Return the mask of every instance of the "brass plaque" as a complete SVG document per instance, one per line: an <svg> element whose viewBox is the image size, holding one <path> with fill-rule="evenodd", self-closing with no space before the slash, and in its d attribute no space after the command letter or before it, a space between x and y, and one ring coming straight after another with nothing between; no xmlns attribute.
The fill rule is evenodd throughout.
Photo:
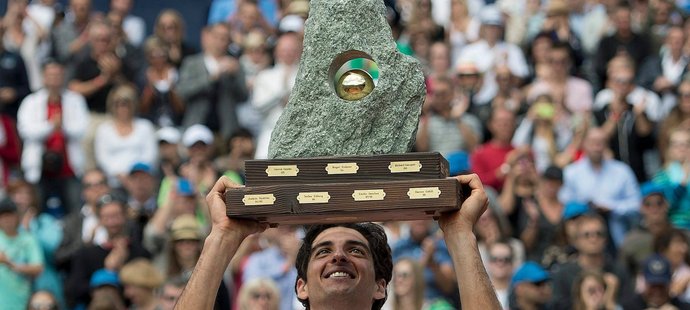
<svg viewBox="0 0 690 310"><path fill-rule="evenodd" d="M359 169L359 166L355 163L329 163L325 168L329 175L346 174L356 174Z"/></svg>
<svg viewBox="0 0 690 310"><path fill-rule="evenodd" d="M297 166L298 165L276 165L274 166L268 166L265 171L268 177L293 177L298 175L299 170Z"/></svg>
<svg viewBox="0 0 690 310"><path fill-rule="evenodd" d="M300 204L309 204L328 203L330 199L330 196L328 192L302 192L298 194L297 199L298 200Z"/></svg>
<svg viewBox="0 0 690 310"><path fill-rule="evenodd" d="M423 188L410 188L407 193L408 197L411 199L435 199L440 197L441 191L438 187L425 187Z"/></svg>
<svg viewBox="0 0 690 310"><path fill-rule="evenodd" d="M254 195L244 195L242 202L243 202L245 206L253 206L268 205L272 205L275 203L276 199L274 195L272 194L258 194Z"/></svg>
<svg viewBox="0 0 690 310"><path fill-rule="evenodd" d="M394 162L390 162L388 169L389 169L391 173L401 173L420 172L422 167L422 165L420 161L398 161Z"/></svg>
<svg viewBox="0 0 690 310"><path fill-rule="evenodd" d="M355 201L377 201L384 200L384 199L386 195L385 191L382 189L374 189L370 190L355 190L352 195Z"/></svg>

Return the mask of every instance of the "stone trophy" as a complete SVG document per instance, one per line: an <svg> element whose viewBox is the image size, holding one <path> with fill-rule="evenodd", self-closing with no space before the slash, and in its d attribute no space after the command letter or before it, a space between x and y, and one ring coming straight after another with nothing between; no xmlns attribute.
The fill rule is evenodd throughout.
<svg viewBox="0 0 690 310"><path fill-rule="evenodd" d="M309 17L305 25L304 46L296 81L287 105L273 132L269 152L270 160L246 161L246 187L233 189L226 193L227 213L230 217L252 219L272 224L299 224L422 219L439 216L442 212L456 209L464 195L456 179L448 179L448 163L439 153L408 153L413 146L426 89L420 63L399 52L385 17L386 12L383 0L311 0Z"/></svg>

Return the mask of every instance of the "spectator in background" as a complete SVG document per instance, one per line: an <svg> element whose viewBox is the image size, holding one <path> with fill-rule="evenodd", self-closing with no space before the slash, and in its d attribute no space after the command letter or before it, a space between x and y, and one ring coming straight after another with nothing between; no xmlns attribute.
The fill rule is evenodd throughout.
<svg viewBox="0 0 690 310"><path fill-rule="evenodd" d="M123 297L121 292L122 288L117 272L104 269L98 269L93 275L90 280L89 285L90 293L92 300L88 305L87 309L109 309L122 310L126 309L124 297Z"/></svg>
<svg viewBox="0 0 690 310"><path fill-rule="evenodd" d="M668 149L666 152L666 164L663 169L656 174L653 180L654 183L663 188L669 203L669 220L675 227L683 229L690 229L690 192L688 189L688 181L690 177L690 130L682 127L674 129L670 132L669 137Z"/></svg>
<svg viewBox="0 0 690 310"><path fill-rule="evenodd" d="M214 152L213 135L210 129L202 125L197 124L190 127L185 131L182 137L182 144L187 150L187 160L180 166L179 170L180 176L189 180L192 184L194 189L201 193L205 193L211 188L218 176L218 174L212 161Z"/></svg>
<svg viewBox="0 0 690 310"><path fill-rule="evenodd" d="M493 109L492 114L487 126L492 136L491 140L476 148L472 154L470 160L472 171L478 174L484 185L489 186L498 191L502 189L505 178L510 171L511 167L519 157L517 152L513 152L514 148L511 143L515 127L515 117L514 113L506 109Z"/></svg>
<svg viewBox="0 0 690 310"><path fill-rule="evenodd" d="M401 239L392 246L393 262L406 257L417 261L424 267L425 295L426 300L433 302L437 300L444 300L451 303L451 297L456 286L458 279L452 276L453 270L452 263L444 240L436 235L434 229L434 223L429 220L409 221L408 224L410 228L409 236Z"/></svg>
<svg viewBox="0 0 690 310"><path fill-rule="evenodd" d="M428 70L426 73L427 79L431 81L429 83L433 84L436 77L448 77L451 73L450 52L448 44L443 41L438 41L432 43L429 49Z"/></svg>
<svg viewBox="0 0 690 310"><path fill-rule="evenodd" d="M156 173L149 164L141 162L136 162L130 169L127 175L121 178L122 184L128 197L129 214L130 220L138 222L140 227L144 227L149 220L154 214L158 208L157 201L157 193L158 185Z"/></svg>
<svg viewBox="0 0 690 310"><path fill-rule="evenodd" d="M47 62L43 68L44 88L26 97L19 108L17 125L19 133L23 140L22 166L27 182L39 185L39 191L42 196L40 204L44 206L50 197L55 195L59 200L64 212L69 213L75 211L80 204L79 189L79 179L82 175L84 170L84 153L82 147L82 141L84 133L89 123L89 116L85 100L80 94L64 88L65 70L63 66L56 62Z"/></svg>
<svg viewBox="0 0 690 310"><path fill-rule="evenodd" d="M20 218L15 203L6 198L0 201L0 299L6 309L25 309L31 293L32 287L32 279L40 275L43 270L44 261L40 246L35 238L30 234L20 229Z"/></svg>
<svg viewBox="0 0 690 310"><path fill-rule="evenodd" d="M186 103L186 109L182 125L187 128L195 124L202 124L219 134L221 138L226 138L239 127L236 112L236 106L247 99L248 95L244 78L244 74L237 59L227 53L230 42L230 30L226 24L217 24L206 27L202 32L202 46L203 52L186 58L180 69L180 78L176 88L178 93Z"/></svg>
<svg viewBox="0 0 690 310"><path fill-rule="evenodd" d="M277 121L283 111L295 82L302 46L301 38L296 33L285 33L278 38L274 52L275 65L271 68L260 71L255 78L253 93L251 100L251 105L263 115L262 129L257 141L257 147L255 158L260 159L267 158L270 138Z"/></svg>
<svg viewBox="0 0 690 310"><path fill-rule="evenodd" d="M180 277L169 278L166 280L158 294L159 301L159 305L161 310L174 310L174 307L183 290L187 283L187 279L183 276L178 276Z"/></svg>
<svg viewBox="0 0 690 310"><path fill-rule="evenodd" d="M625 310L649 309L651 308L658 309L674 309L683 310L690 309L690 304L681 301L671 296L669 291L671 283L671 266L668 260L658 254L654 254L647 259L644 266L644 276L645 288L641 294L636 294L630 298L623 300L621 304Z"/></svg>
<svg viewBox="0 0 690 310"><path fill-rule="evenodd" d="M88 305L91 299L89 292L89 280L97 270L102 269L117 273L124 264L136 258L142 257L149 258L150 254L142 247L140 241L130 236L127 230L127 205L123 199L113 194L106 194L100 198L97 207L97 213L99 224L105 228L108 236L106 242L99 245L85 245L76 252L73 257L71 271L65 283L65 292L69 306Z"/></svg>
<svg viewBox="0 0 690 310"><path fill-rule="evenodd" d="M446 27L446 33L447 39L450 45L451 63L456 64L462 52L463 48L477 40L479 36L480 21L477 16L474 16L470 14L467 1L463 0L450 0L450 19L449 23Z"/></svg>
<svg viewBox="0 0 690 310"><path fill-rule="evenodd" d="M502 309L506 310L509 309L509 293L511 284L511 280L514 270L514 264L513 249L511 245L502 241L500 241L495 243L488 248L489 259L488 263L485 267L492 283L499 301L501 303Z"/></svg>
<svg viewBox="0 0 690 310"><path fill-rule="evenodd" d="M622 301L631 296L633 292L632 280L623 267L619 265L606 256L605 251L607 239L606 225L603 218L595 214L584 214L577 220L577 235L575 243L578 253L575 259L569 262L562 264L553 275L553 296L552 301L554 305L554 309L563 309L567 310L572 309L573 301L571 298L576 277L582 270L593 270L603 273L607 277L613 276L617 278L617 282L621 284L616 296L616 301Z"/></svg>
<svg viewBox="0 0 690 310"><path fill-rule="evenodd" d="M617 279L615 277L605 276L598 272L588 271L583 271L578 276L573 285L573 291L572 298L574 303L573 310L614 310L620 308L615 298L618 287Z"/></svg>
<svg viewBox="0 0 690 310"><path fill-rule="evenodd" d="M146 310L154 310L159 308L159 301L155 295L155 291L164 283L164 278L152 264L150 261L144 258L137 258L126 264L122 268L119 273L119 277L124 287L124 295L131 303L131 308Z"/></svg>
<svg viewBox="0 0 690 310"><path fill-rule="evenodd" d="M218 156L215 161L216 170L221 172L237 184L245 184L245 162L252 159L256 148L252 134L247 130L242 128L237 131L228 139L226 156Z"/></svg>
<svg viewBox="0 0 690 310"><path fill-rule="evenodd" d="M32 91L36 91L42 87L41 70L41 65L49 55L48 45L44 43L48 40L50 25L45 25L34 18L32 15L28 14L27 0L11 0L7 2L7 11L2 22L5 29L4 36L0 37L3 42L4 48L21 55L24 62Z"/></svg>
<svg viewBox="0 0 690 310"><path fill-rule="evenodd" d="M44 290L49 292L58 300L61 305L65 306L62 278L57 272L55 263L54 254L61 242L63 237L63 228L60 222L51 215L45 212L38 203L40 201L35 186L23 180L17 180L10 183L8 189L8 195L17 207L18 214L20 218L20 229L31 234L36 240L42 251L44 262L44 268L41 274L33 279L33 290Z"/></svg>
<svg viewBox="0 0 690 310"><path fill-rule="evenodd" d="M76 64L82 60L88 53L86 48L89 42L89 32L88 28L92 20L92 4L91 0L70 0L67 15L61 23L55 28L52 31L53 52L57 57L60 62L67 64L68 75L72 75Z"/></svg>
<svg viewBox="0 0 690 310"><path fill-rule="evenodd" d="M641 198L638 184L631 168L625 164L614 159L608 159L605 154L608 145L606 133L600 128L592 128L588 130L583 144L585 157L576 162L569 165L564 169L564 185L559 194L559 200L564 203L574 201L591 205L599 212L606 215L608 219L608 226L615 245L619 246L622 242L626 233L634 222L638 212Z"/></svg>
<svg viewBox="0 0 690 310"><path fill-rule="evenodd" d="M4 43L0 41L0 113L8 116L13 119L17 119L17 111L21 102L30 92L30 85L25 64L21 56L17 53L7 50ZM0 38L4 37L5 30L5 26L0 24Z"/></svg>
<svg viewBox="0 0 690 310"><path fill-rule="evenodd" d="M110 9L109 14L115 14L119 16L122 21L122 27L126 36L126 41L131 44L138 47L143 43L146 33L146 25L144 20L140 17L130 14L134 0L110 0Z"/></svg>
<svg viewBox="0 0 690 310"><path fill-rule="evenodd" d="M97 245L105 243L108 238L107 230L98 223L97 206L99 199L110 191L105 174L99 170L96 169L85 172L81 180L81 197L84 203L79 211L69 213L63 220L63 237L60 245L55 252L55 258L56 266L61 270L70 273L73 259L75 254L80 248L93 244Z"/></svg>
<svg viewBox="0 0 690 310"><path fill-rule="evenodd" d="M238 299L238 303L237 310L252 310L256 309L269 310L276 310L280 309L279 305L281 304L282 297L278 288L273 280L262 278L254 278L242 286L237 297Z"/></svg>
<svg viewBox="0 0 690 310"><path fill-rule="evenodd" d="M270 25L268 21L264 18L256 1L240 1L237 5L237 10L227 21L230 27L231 40L231 44L238 48L244 45L245 37L252 31L257 30L267 36L272 36L274 31L274 27Z"/></svg>
<svg viewBox="0 0 690 310"><path fill-rule="evenodd" d="M640 87L636 87L634 83L635 70L630 66L611 66L609 71L607 88L597 93L594 115L595 125L601 127L607 138L615 159L622 161L631 167L639 183L648 180L648 166L653 165L644 154L653 150L656 143L653 131L658 115L654 115L652 111L658 112L659 100L654 94Z"/></svg>
<svg viewBox="0 0 690 310"><path fill-rule="evenodd" d="M268 279L274 281L279 292L280 306L280 310L289 310L294 308L298 303L294 288L297 277L297 272L294 268L295 262L300 244L297 227L288 225L282 225L274 229L270 229L262 233L261 237L267 246L263 249L250 255L246 262L242 275L243 277L243 283L248 283L253 279Z"/></svg>
<svg viewBox="0 0 690 310"><path fill-rule="evenodd" d="M182 160L179 148L179 144L182 136L179 130L173 127L162 127L156 133L158 144L158 154L159 156L158 161L160 165L159 169L155 169L160 173L159 180L160 182L163 177L175 175L177 170L181 164Z"/></svg>
<svg viewBox="0 0 690 310"><path fill-rule="evenodd" d="M481 139L481 135L482 127L480 121L473 115L466 112L468 108L467 102L461 102L454 97L453 85L451 79L441 76L435 79L431 89L431 113L422 117L417 135L416 145L416 150L422 152L439 152L447 157L452 154L461 152L467 154L471 153Z"/></svg>
<svg viewBox="0 0 690 310"><path fill-rule="evenodd" d="M690 130L690 79L685 78L685 79L681 81L677 90L678 94L678 102L671 110L666 118L659 120L660 124L659 125L657 138L658 142L658 148L661 153L664 163L667 164L678 159L669 159L666 153L670 147L670 139L672 132L678 129Z"/></svg>
<svg viewBox="0 0 690 310"><path fill-rule="evenodd" d="M639 276L644 265L644 261L654 252L654 241L663 235L668 234L672 227L668 219L669 203L665 196L665 187L658 184L649 182L642 185L641 190L643 199L640 211L642 218L639 225L631 230L627 235L618 252L618 260L627 270L629 274Z"/></svg>
<svg viewBox="0 0 690 310"><path fill-rule="evenodd" d="M655 92L661 99L661 103L657 112L659 121L666 118L677 102L677 89L681 82L683 77L688 71L687 67L688 63L688 56L683 51L686 39L682 28L677 26L669 29L665 37L665 44L659 52L648 57L642 65L637 75L636 80L639 85Z"/></svg>
<svg viewBox="0 0 690 310"><path fill-rule="evenodd" d="M482 224L475 227L475 233L477 237L477 242L482 261L486 267L490 260L489 249L496 243L502 242L507 243L511 246L513 255L513 264L520 265L525 261L525 252L524 247L521 241L515 238L511 237L512 229L507 220L501 212L491 207L481 215L478 222Z"/></svg>
<svg viewBox="0 0 690 310"><path fill-rule="evenodd" d="M185 108L184 103L177 93L175 87L179 77L177 70L169 60L169 48L167 44L157 37L153 36L146 40L144 47L144 53L148 63L148 67L145 71L145 82L141 97L141 102L138 107L138 111L140 115L160 127L179 126L181 122Z"/></svg>
<svg viewBox="0 0 690 310"><path fill-rule="evenodd" d="M392 293L388 301L389 305L389 309L393 310L416 309L424 309L423 305L430 306L425 302L424 293L425 289L423 267L415 260L408 258L401 258L393 267L393 276L391 281Z"/></svg>
<svg viewBox="0 0 690 310"><path fill-rule="evenodd" d="M670 263L671 279L669 287L670 296L676 297L685 302L690 301L690 267L688 263L690 259L689 253L690 239L683 230L673 229L658 236L654 241L654 252L663 256Z"/></svg>
<svg viewBox="0 0 690 310"><path fill-rule="evenodd" d="M157 152L155 130L152 124L147 120L135 117L135 112L138 100L138 96L135 88L127 83L113 88L107 99L107 106L109 114L109 119L98 126L95 136L95 152L97 165L104 171L108 178L111 186L118 187L122 186L123 179L133 166L140 162L152 166L157 166Z"/></svg>
<svg viewBox="0 0 690 310"><path fill-rule="evenodd" d="M549 309L547 306L552 295L551 280L549 273L536 263L532 262L525 262L514 274L511 281L510 309Z"/></svg>
<svg viewBox="0 0 690 310"><path fill-rule="evenodd" d="M183 59L198 52L184 40L185 28L184 19L180 13L173 9L165 9L159 13L155 23L153 36L159 38L168 45L168 59L177 69L181 66Z"/></svg>
<svg viewBox="0 0 690 310"><path fill-rule="evenodd" d="M526 78L529 72L525 58L520 48L510 43L504 42L502 38L504 23L501 13L497 7L493 6L487 6L482 9L480 16L482 24L480 32L480 40L465 47L462 52L458 60L460 62L474 62L483 74L483 86L476 99L478 104L485 104L489 103L496 93L497 87L495 76L495 68L501 65L506 65L514 76L519 79Z"/></svg>
<svg viewBox="0 0 690 310"><path fill-rule="evenodd" d="M56 310L64 308L57 300L55 295L48 291L42 290L36 290L31 296L28 303L26 308L30 310L38 310L43 309Z"/></svg>
<svg viewBox="0 0 690 310"><path fill-rule="evenodd" d="M646 58L654 52L650 47L650 43L647 37L637 33L633 30L631 20L631 8L626 4L622 2L614 8L612 19L616 32L601 39L599 46L594 57L594 68L596 72L594 84L596 90L604 88L604 83L608 80L607 65L611 59L622 53L626 54L632 58L635 67L639 67Z"/></svg>

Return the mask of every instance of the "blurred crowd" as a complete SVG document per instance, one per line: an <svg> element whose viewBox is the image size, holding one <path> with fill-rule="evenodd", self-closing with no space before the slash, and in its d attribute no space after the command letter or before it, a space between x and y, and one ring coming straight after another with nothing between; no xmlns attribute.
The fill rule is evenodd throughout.
<svg viewBox="0 0 690 310"><path fill-rule="evenodd" d="M690 0L382 0L391 32L400 52L417 59L426 73L426 91L414 152L441 152L450 162L451 174L477 173L489 191L491 203L475 232L485 266L504 309L690 309L690 188ZM213 0L198 43L185 40L185 12L162 10L149 30L144 19L132 13L133 0L110 0L106 12L95 11L90 0L70 0L64 7L52 0L9 0L0 26L0 309L172 309L198 259L210 226L204 196L221 175L243 185L245 160L266 158L271 132L287 103L297 74L309 4L308 0ZM395 265L385 309L458 309L457 287L464 281L454 277L452 262L435 221L384 222ZM295 260L303 227L281 226L248 238L232 261L216 297L216 309L303 309L295 295Z"/></svg>

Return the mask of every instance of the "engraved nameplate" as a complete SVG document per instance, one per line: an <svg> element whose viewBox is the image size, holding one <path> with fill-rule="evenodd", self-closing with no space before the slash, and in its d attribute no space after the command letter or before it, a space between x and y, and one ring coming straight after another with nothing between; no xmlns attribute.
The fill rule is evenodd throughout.
<svg viewBox="0 0 690 310"><path fill-rule="evenodd" d="M331 197L330 196L328 192L300 192L297 197L297 201L298 200L300 204L311 204L324 203L328 203Z"/></svg>
<svg viewBox="0 0 690 310"><path fill-rule="evenodd" d="M391 173L401 173L420 172L422 167L422 165L420 161L398 161L394 162L390 162L388 169L389 169Z"/></svg>
<svg viewBox="0 0 690 310"><path fill-rule="evenodd" d="M410 188L407 193L408 197L411 199L435 199L440 197L441 191L438 187L425 187L423 188Z"/></svg>
<svg viewBox="0 0 690 310"><path fill-rule="evenodd" d="M355 190L352 195L355 201L377 201L384 200L386 194L383 189L375 189L371 190Z"/></svg>
<svg viewBox="0 0 690 310"><path fill-rule="evenodd" d="M245 195L242 200L245 206L253 206L268 205L272 205L275 203L276 199L274 195L272 194L258 194L256 195Z"/></svg>
<svg viewBox="0 0 690 310"><path fill-rule="evenodd" d="M356 174L359 169L359 166L355 163L329 163L325 168L329 175L346 174Z"/></svg>
<svg viewBox="0 0 690 310"><path fill-rule="evenodd" d="M276 165L274 166L268 166L265 171L268 177L293 177L298 175L299 170L297 166L298 165Z"/></svg>

